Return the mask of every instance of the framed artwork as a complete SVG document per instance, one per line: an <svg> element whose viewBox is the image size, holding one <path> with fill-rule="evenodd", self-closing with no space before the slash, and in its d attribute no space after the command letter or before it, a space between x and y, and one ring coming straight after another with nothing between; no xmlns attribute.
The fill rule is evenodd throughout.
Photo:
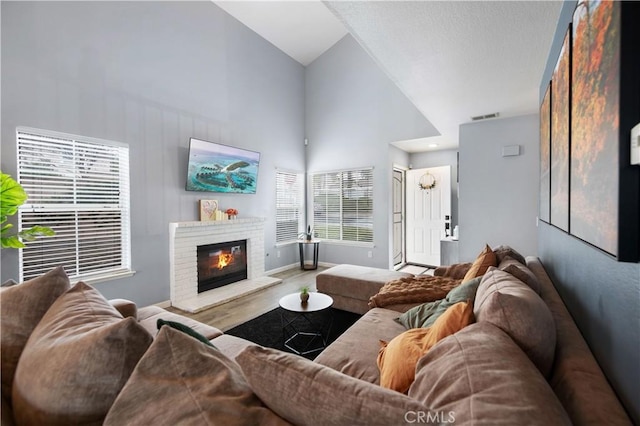
<svg viewBox="0 0 640 426"><path fill-rule="evenodd" d="M619 170L621 165L619 160L620 140L619 124L620 118L620 2L599 2L583 1L578 4L573 16L572 59L571 121L570 216L570 230L571 234L613 255L618 256L619 222Z"/></svg>
<svg viewBox="0 0 640 426"><path fill-rule="evenodd" d="M550 191L551 187L550 170L550 145L551 127L550 123L551 119L550 111L551 99L551 83L547 89L540 108L540 193L539 216L540 220L550 223Z"/></svg>
<svg viewBox="0 0 640 426"><path fill-rule="evenodd" d="M199 205L200 203L200 221L209 221L216 220L216 212L218 209L218 200L200 200Z"/></svg>
<svg viewBox="0 0 640 426"><path fill-rule="evenodd" d="M553 74L551 86L551 148L550 183L551 187L550 202L550 223L566 232L569 232L569 170L570 124L570 60L571 26L565 36L559 57Z"/></svg>

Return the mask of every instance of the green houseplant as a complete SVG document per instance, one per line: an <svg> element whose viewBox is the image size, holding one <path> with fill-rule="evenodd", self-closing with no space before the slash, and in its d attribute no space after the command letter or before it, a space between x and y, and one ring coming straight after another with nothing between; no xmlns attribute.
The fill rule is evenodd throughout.
<svg viewBox="0 0 640 426"><path fill-rule="evenodd" d="M54 231L47 227L39 226L34 226L16 233L11 233L13 225L7 222L9 217L17 213L19 208L27 199L27 195L22 186L8 175L0 172L1 179L0 184L0 235L2 248L21 248L25 247L24 241L31 241L41 236L49 236L54 235Z"/></svg>
<svg viewBox="0 0 640 426"><path fill-rule="evenodd" d="M309 287L305 287L307 286L300 288L300 297L302 304L306 304L308 302L309 296Z"/></svg>

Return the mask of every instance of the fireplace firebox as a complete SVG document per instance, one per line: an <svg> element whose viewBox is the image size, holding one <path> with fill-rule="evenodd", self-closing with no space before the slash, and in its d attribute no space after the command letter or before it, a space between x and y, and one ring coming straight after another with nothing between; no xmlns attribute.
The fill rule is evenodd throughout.
<svg viewBox="0 0 640 426"><path fill-rule="evenodd" d="M228 242L197 246L198 293L200 293L217 288L239 281L247 279L247 250L246 246L247 240L240 240Z"/></svg>

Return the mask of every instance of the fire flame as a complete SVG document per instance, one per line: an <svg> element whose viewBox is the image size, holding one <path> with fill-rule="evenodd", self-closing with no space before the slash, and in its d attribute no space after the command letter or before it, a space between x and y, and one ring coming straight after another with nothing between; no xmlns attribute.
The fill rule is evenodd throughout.
<svg viewBox="0 0 640 426"><path fill-rule="evenodd" d="M229 253L223 253L219 255L218 260L217 268L221 270L222 269L230 264L233 260L233 255Z"/></svg>

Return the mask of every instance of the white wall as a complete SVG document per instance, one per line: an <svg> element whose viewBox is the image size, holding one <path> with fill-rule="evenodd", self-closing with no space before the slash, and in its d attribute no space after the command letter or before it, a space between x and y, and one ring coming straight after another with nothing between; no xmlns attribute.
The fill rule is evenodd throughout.
<svg viewBox="0 0 640 426"><path fill-rule="evenodd" d="M436 135L437 131L380 69L376 64L351 36L347 35L329 50L306 68L306 106L305 116L306 132L309 142L307 150L309 172L338 170L347 168L374 167L374 249L325 243L320 249L320 261L332 263L349 263L386 268L390 266L390 249L389 240L392 164L389 155L389 142ZM368 251L372 251L372 258L368 258Z"/></svg>
<svg viewBox="0 0 640 426"><path fill-rule="evenodd" d="M137 271L135 277L98 284L97 288L108 297L124 297L143 305L169 300L169 222L198 220L197 201L202 198L218 199L221 207L238 209L241 216L266 217L266 269L296 263L296 246L282 247L280 259L275 254L275 167L304 171L304 68L286 55L210 2L2 2L2 106L2 171L16 175L15 126L27 126L124 142L130 145L133 268ZM190 136L261 152L257 195L185 192L188 146ZM17 250L2 250L2 280L18 277Z"/></svg>
<svg viewBox="0 0 640 426"><path fill-rule="evenodd" d="M460 261L472 261L487 243L492 247L502 244L509 245L524 255L537 255L537 240L536 219L538 211L539 141L539 120L537 114L483 121L461 125L459 137L460 145L459 220L460 234L459 251ZM520 145L521 155L512 157L502 157L502 147L506 145Z"/></svg>

